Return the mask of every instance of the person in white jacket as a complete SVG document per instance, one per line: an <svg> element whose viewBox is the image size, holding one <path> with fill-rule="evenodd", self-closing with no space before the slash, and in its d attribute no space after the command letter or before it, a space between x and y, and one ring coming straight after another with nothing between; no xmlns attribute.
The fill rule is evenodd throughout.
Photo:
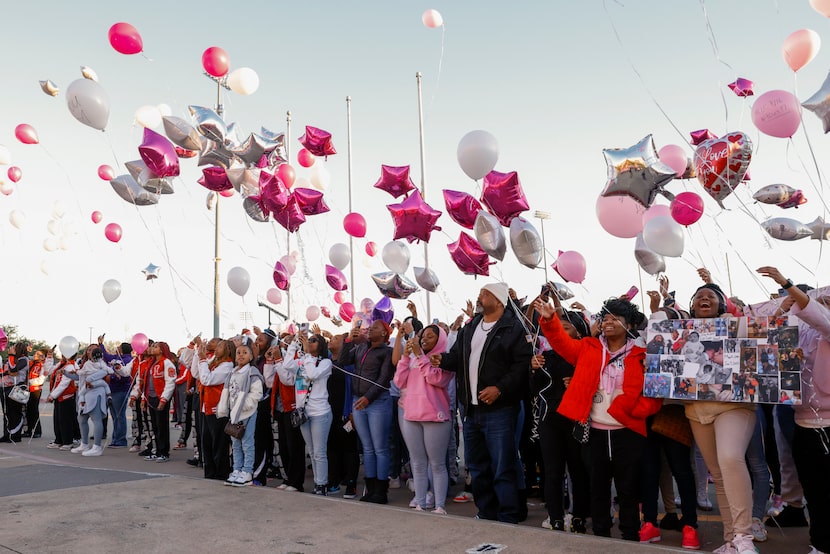
<svg viewBox="0 0 830 554"><path fill-rule="evenodd" d="M253 352L249 346L242 345L236 348L236 364L229 376L222 391L217 408L217 418L229 418L230 424L242 424L246 430L241 438L232 437L233 459L233 471L225 482L226 485L242 487L253 485L254 437L256 425L256 414L258 403L262 397L264 380L258 369L250 364L253 359Z"/></svg>
<svg viewBox="0 0 830 554"><path fill-rule="evenodd" d="M303 333L297 341L291 342L281 364L277 368L281 382L295 387L296 409L304 411L307 419L300 427L303 438L311 453L312 467L315 485L313 494L327 496L328 467L327 448L328 436L332 421L332 413L328 398L327 380L332 370L332 363L329 358L327 342L323 336L315 334L307 338ZM295 357L300 346L304 352Z"/></svg>
<svg viewBox="0 0 830 554"><path fill-rule="evenodd" d="M74 453L80 453L84 456L99 456L103 454L103 449L101 445L103 434L103 418L107 410L107 398L109 394L109 387L104 378L113 371L103 360L101 349L96 346L90 346L87 351L88 358L74 376L70 374L70 378L78 378L77 408L78 412L77 417L81 432L81 444L70 451ZM89 421L91 417L93 424L93 445L89 446Z"/></svg>

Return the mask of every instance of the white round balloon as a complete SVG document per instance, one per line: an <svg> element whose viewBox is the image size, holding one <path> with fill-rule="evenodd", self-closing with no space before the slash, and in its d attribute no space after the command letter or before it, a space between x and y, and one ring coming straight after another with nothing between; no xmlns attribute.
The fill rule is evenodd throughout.
<svg viewBox="0 0 830 554"><path fill-rule="evenodd" d="M331 173L321 164L315 164L310 173L310 181L313 187L321 191L325 191L329 186L331 179Z"/></svg>
<svg viewBox="0 0 830 554"><path fill-rule="evenodd" d="M457 150L457 159L464 173L473 180L481 179L493 170L498 160L499 153L498 142L492 134L483 130L469 131L460 141Z"/></svg>
<svg viewBox="0 0 830 554"><path fill-rule="evenodd" d="M405 243L398 241L390 241L383 247L381 259L390 271L401 274L405 273L408 268L410 261L410 251Z"/></svg>
<svg viewBox="0 0 830 554"><path fill-rule="evenodd" d="M45 251L52 252L59 248L59 244L56 238L52 237L47 237L43 242L43 247Z"/></svg>
<svg viewBox="0 0 830 554"><path fill-rule="evenodd" d="M347 267L351 260L351 257L349 248L346 244L340 243L336 243L330 248L329 255L329 259L332 265L336 267L337 269L342 270Z"/></svg>
<svg viewBox="0 0 830 554"><path fill-rule="evenodd" d="M111 303L119 297L122 291L120 282L114 279L109 279L103 283L102 290L102 294L105 300L108 304Z"/></svg>
<svg viewBox="0 0 830 554"><path fill-rule="evenodd" d="M58 348L62 356L66 358L70 358L76 354L80 346L79 341L75 337L71 336L65 336L60 340L58 344Z"/></svg>
<svg viewBox="0 0 830 554"><path fill-rule="evenodd" d="M25 213L19 210L14 210L10 211L9 217L9 221L11 225L18 229L22 229L25 224L26 218Z"/></svg>
<svg viewBox="0 0 830 554"><path fill-rule="evenodd" d="M646 246L654 252L663 256L676 257L681 256L684 250L684 236L683 227L679 224L670 216L659 216L653 218L646 223L643 229L642 235Z"/></svg>
<svg viewBox="0 0 830 554"><path fill-rule="evenodd" d="M0 165L11 165L11 155L9 149L4 145L0 145Z"/></svg>
<svg viewBox="0 0 830 554"><path fill-rule="evenodd" d="M227 276L227 283L233 292L240 296L244 296L247 292L250 286L250 276L247 269L237 266L230 269Z"/></svg>
<svg viewBox="0 0 830 554"><path fill-rule="evenodd" d="M231 72L228 76L227 83L231 90L241 95L249 95L254 93L258 88L260 83L258 75L253 69L246 67L242 67Z"/></svg>

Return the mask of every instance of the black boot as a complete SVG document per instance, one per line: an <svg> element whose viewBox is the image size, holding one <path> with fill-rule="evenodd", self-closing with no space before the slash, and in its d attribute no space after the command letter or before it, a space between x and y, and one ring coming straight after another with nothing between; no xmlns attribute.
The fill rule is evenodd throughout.
<svg viewBox="0 0 830 554"><path fill-rule="evenodd" d="M375 478L365 478L365 490L366 488L365 495L361 496L360 501L370 501L371 496L374 494L376 488L376 484L378 480Z"/></svg>
<svg viewBox="0 0 830 554"><path fill-rule="evenodd" d="M388 500L387 493L388 493L389 483L388 479L382 480L376 478L374 492L367 500L368 502L380 504L387 504Z"/></svg>

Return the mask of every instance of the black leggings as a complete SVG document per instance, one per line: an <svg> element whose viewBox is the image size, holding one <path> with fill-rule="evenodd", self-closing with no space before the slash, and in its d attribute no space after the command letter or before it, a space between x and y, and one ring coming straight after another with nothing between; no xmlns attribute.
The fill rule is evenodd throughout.
<svg viewBox="0 0 830 554"><path fill-rule="evenodd" d="M590 480L586 462L587 450L572 437L574 422L550 409L543 420L539 421L539 440L545 470L544 489L547 510L551 521L564 520L563 488L566 466L572 482L573 504L573 515L584 520L590 516Z"/></svg>

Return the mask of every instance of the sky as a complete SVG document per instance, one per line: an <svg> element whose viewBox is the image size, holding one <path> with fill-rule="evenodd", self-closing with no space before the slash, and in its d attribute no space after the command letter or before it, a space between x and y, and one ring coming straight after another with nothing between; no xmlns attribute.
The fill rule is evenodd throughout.
<svg viewBox="0 0 830 554"><path fill-rule="evenodd" d="M511 252L484 277L464 276L451 261L445 245L456 240L462 228L448 218L440 190L447 188L480 195L480 186L462 172L455 157L459 139L473 129L487 129L499 142L498 172L517 171L531 209L552 213L544 225L549 265L561 249L581 252L588 265L583 284L569 283L576 299L591 308L635 285L644 291L657 288L655 278L639 270L633 255L634 239L613 238L598 225L594 205L608 178L602 148L629 147L651 133L657 146L679 144L692 156L688 132L707 127L716 135L740 129L755 143L750 180L720 206L707 197L704 218L686 230L684 255L667 259L667 274L683 306L699 283L694 269L705 265L727 290L749 302L763 301L777 286L754 275L755 267L775 264L796 281L823 285L827 264L821 241L780 242L769 238L758 223L785 215L807 223L824 214L824 176L819 177L810 150L821 164L828 146L819 119L805 110L803 126L791 140L760 135L749 117L754 98L738 98L725 86L740 76L754 81L756 94L775 89L790 90L803 101L820 87L830 66L830 53L823 51L795 76L782 59L781 44L792 31L810 27L827 41L829 21L803 0L541 2L283 2L254 0L215 11L194 3L101 1L93 8L54 0L9 6L0 43L4 63L0 139L23 176L10 195L0 197L0 324L17 324L24 335L54 343L67 334L84 341L106 332L109 340L128 340L137 331L178 346L197 333L212 334L214 212L207 210L195 160L182 160L173 195L164 196L158 205L138 208L124 202L95 172L104 163L125 174L124 162L137 159L143 131L133 118L140 106L167 104L175 116L188 119L187 105L214 106L217 87L202 74L201 53L215 45L228 51L232 69L249 66L259 74L260 88L248 97L224 91L225 120L247 133L260 130L288 131L292 160L301 178L310 174L296 164L297 139L306 124L331 131L338 154L320 162L331 176L324 195L331 212L310 218L292 238L276 223L255 223L244 214L239 195L220 201L220 333L227 336L252 325L267 326L267 312L257 304L271 287L274 261L297 250L302 262L292 281L290 311L300 321L309 305L337 308L323 274L331 245L349 242L341 222L348 209L346 96L352 97L352 207L368 219L367 237L354 240L355 299L382 297L369 276L386 270L379 255L371 259L362 250L369 239L381 247L392 239L391 196L373 187L382 165L410 165L416 185L421 182L416 72L423 73L426 202L444 212L428 245L430 265L442 282L438 292L429 295L431 316L450 321L485 282L504 279L522 295L534 295L545 280L545 270L522 267ZM80 66L92 67L108 95L111 111L105 133L83 126L68 113L64 91L80 75ZM752 192L776 182L802 189L809 202L796 210L753 203ZM133 24L143 37L144 53L125 57L108 44L107 30L119 20ZM225 284L229 268L244 267L251 275L251 288L242 298ZM51 228L70 233L64 250L46 252L43 245L56 214L63 214ZM23 122L35 127L41 144L24 146L14 138L14 127ZM108 278L121 282L122 296L107 305L100 289ZM423 26L420 14L430 7L443 14L444 29ZM115 245L104 238L104 224L120 223L124 238ZM674 180L667 190L704 192L696 180ZM51 79L62 91L56 98L42 93L37 81ZM422 245L412 244L410 268L424 265ZM161 267L159 279L147 282L141 270L151 263ZM17 230L8 220L13 209L26 214L25 226ZM425 320L426 291L411 296ZM93 209L104 213L101 225L90 222ZM396 313L405 315L405 302L395 300ZM548 279L563 282L549 269ZM285 298L277 310L289 311Z"/></svg>

